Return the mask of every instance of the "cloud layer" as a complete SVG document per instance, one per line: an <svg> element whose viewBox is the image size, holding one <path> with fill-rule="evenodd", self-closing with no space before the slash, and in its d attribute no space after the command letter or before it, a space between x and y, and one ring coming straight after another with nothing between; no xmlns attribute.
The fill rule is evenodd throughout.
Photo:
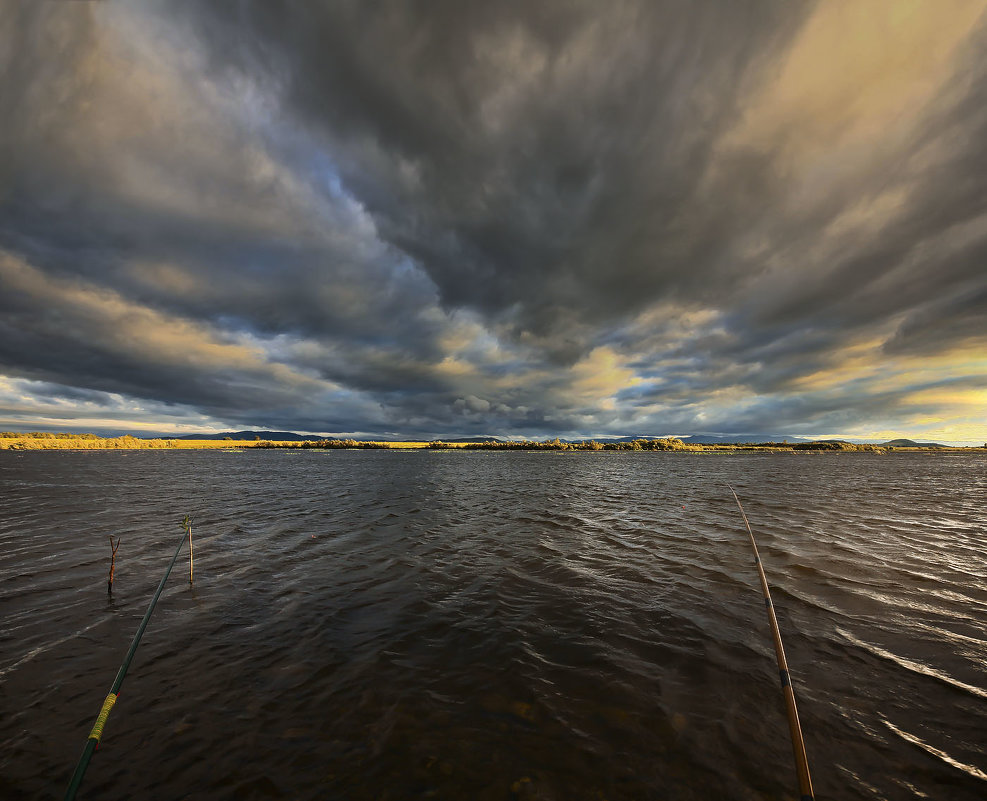
<svg viewBox="0 0 987 801"><path fill-rule="evenodd" d="M987 18L983 2L897 2L892 9L859 3L619 3L605 12L595 3L325 3L246 1L239 4L3 2L0 35L0 293L0 426L191 429L254 426L337 433L578 435L757 431L873 437L902 434L958 441L987 440Z"/></svg>

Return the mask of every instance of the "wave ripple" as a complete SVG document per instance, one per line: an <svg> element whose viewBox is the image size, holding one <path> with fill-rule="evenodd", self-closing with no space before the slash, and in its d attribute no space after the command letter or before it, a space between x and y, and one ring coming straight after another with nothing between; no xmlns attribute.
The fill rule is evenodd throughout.
<svg viewBox="0 0 987 801"><path fill-rule="evenodd" d="M191 589L179 561L148 629L84 784L87 795L100 798L629 799L787 798L793 793L794 774L768 629L743 525L726 484L735 486L751 520L774 593L820 799L922 797L983 798L987 685L985 509L987 462L982 454L705 455L641 453L146 452L0 453L0 754L0 798L57 797L64 789L97 711L175 546L185 512L195 513L196 585ZM110 536L122 537L113 598L104 592Z"/></svg>

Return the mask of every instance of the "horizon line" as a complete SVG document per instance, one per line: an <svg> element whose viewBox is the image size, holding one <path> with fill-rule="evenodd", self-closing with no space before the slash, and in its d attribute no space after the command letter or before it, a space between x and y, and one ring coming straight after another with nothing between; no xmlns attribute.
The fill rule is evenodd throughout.
<svg viewBox="0 0 987 801"><path fill-rule="evenodd" d="M396 432L321 432L255 428L227 429L181 433L100 427L74 430L47 426L38 426L28 430L2 430L0 434L14 434L25 436L33 433L81 436L88 434L102 438L129 436L144 440L193 438L208 439L213 436L220 438L234 434L289 434L293 436L340 440L349 439L366 442L436 442L457 440L473 442L488 438L509 442L562 440L571 442L610 441L633 439L647 440L666 439L686 439L694 437L714 437L728 444L740 441L730 439L756 437L758 442L772 442L781 443L787 440L810 442L837 441L859 444L880 444L900 440L957 447L982 447L980 441L936 439L899 434L884 438L834 434L787 434L783 433L766 435L762 432L704 432L648 434L543 434L531 436L517 434L463 433L447 433L443 435L403 434Z"/></svg>

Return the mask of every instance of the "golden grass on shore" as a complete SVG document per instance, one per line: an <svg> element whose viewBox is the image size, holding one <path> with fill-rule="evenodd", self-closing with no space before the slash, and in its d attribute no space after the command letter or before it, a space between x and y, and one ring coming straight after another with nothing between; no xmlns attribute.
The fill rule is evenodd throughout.
<svg viewBox="0 0 987 801"><path fill-rule="evenodd" d="M251 448L325 450L343 449L446 450L530 450L552 451L599 450L723 453L742 451L789 453L921 451L968 451L982 449L957 447L887 447L838 441L786 443L726 444L702 444L686 443L674 438L636 440L627 442L597 441L567 442L557 439L550 441L443 442L439 441L380 441L347 439L282 441L257 439L143 439L128 435L118 437L104 438L91 434L16 433L0 431L0 450L89 450L156 449L183 450Z"/></svg>
<svg viewBox="0 0 987 801"><path fill-rule="evenodd" d="M231 439L201 440L175 439L143 439L128 435L118 437L104 438L88 434L80 435L37 433L25 434L2 432L0 436L0 450L105 450L128 449L165 449L178 450L260 448L308 448L321 447L344 448L420 449L429 448L430 442L420 442L349 441L331 441L332 445L324 445L319 441L238 440ZM464 447L469 443L456 443L449 447Z"/></svg>

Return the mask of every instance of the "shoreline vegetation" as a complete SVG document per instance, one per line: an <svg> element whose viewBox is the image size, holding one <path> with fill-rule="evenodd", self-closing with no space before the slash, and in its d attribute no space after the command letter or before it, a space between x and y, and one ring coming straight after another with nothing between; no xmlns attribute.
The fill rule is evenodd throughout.
<svg viewBox="0 0 987 801"><path fill-rule="evenodd" d="M89 450L154 449L179 450L257 448L266 449L319 450L354 449L419 450L554 451L648 451L705 453L746 451L808 453L835 452L855 452L886 453L892 451L960 451L985 450L979 447L941 446L892 446L851 443L839 440L790 443L786 442L697 444L684 442L675 438L636 439L631 441L586 440L580 441L545 440L453 442L433 441L384 441L341 439L295 440L194 439L164 438L143 439L129 435L106 438L91 434L78 434L35 432L28 433L0 432L0 450Z"/></svg>

